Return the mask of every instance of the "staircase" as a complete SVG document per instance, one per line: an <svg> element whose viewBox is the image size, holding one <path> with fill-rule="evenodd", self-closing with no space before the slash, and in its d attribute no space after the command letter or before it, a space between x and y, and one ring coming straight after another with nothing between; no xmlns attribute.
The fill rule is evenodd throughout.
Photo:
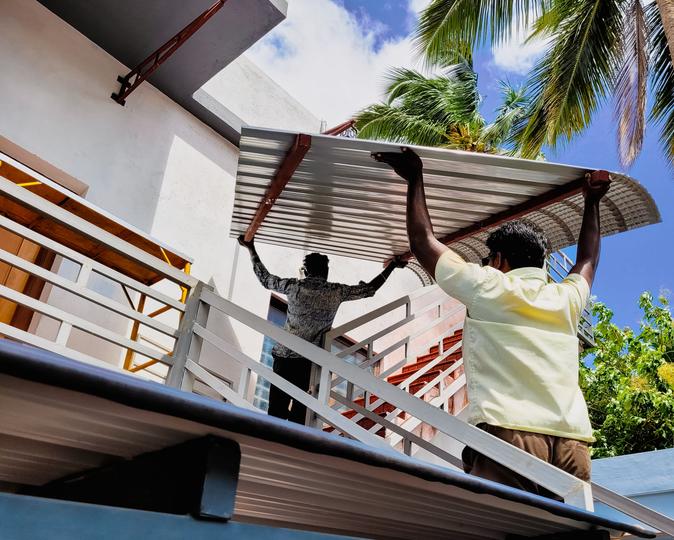
<svg viewBox="0 0 674 540"><path fill-rule="evenodd" d="M415 363L404 366L400 373L387 377L387 382L396 386L405 385L407 380L429 365L440 356L441 352L440 345L433 345L426 354L419 356ZM435 364L422 375L414 380L414 382L403 388L413 394L420 390L424 385L430 382L462 357L462 352L460 347L457 351L447 356L440 363ZM450 336L443 339L442 344L442 351L446 351L462 341L463 329L458 329ZM460 373L456 372L449 375L452 379L456 379Z"/></svg>
<svg viewBox="0 0 674 540"><path fill-rule="evenodd" d="M414 395L423 390L425 386L433 383L439 379L446 386L457 380L463 373L463 368L450 370L462 357L461 345L463 330L459 328L450 336L443 339L441 344L431 346L428 352L417 357L415 362L402 367L399 373L388 376L385 380L390 384L396 386ZM443 409L452 414L458 414L466 404L466 392L456 393L443 404ZM395 410L394 405L385 402L372 409L372 405L379 399L375 396L369 396L368 408L375 414L383 418ZM362 418L356 422L365 429L370 430L375 426L376 422L368 418ZM353 408L341 412L346 418L353 419L358 413ZM424 392L426 400L439 396L440 392L436 387L434 392ZM354 399L354 403L360 407L365 407L365 397ZM386 438L386 429L380 426L375 434ZM438 363L434 362L446 351L452 349L456 351L445 356ZM407 420L406 415L400 411L395 418L402 420ZM323 429L327 432L335 431L333 426L328 426ZM443 377L448 370L449 374Z"/></svg>

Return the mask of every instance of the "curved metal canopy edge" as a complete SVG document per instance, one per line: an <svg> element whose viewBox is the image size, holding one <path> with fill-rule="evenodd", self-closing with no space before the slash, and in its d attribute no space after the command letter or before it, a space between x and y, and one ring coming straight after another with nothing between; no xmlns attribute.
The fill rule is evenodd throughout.
<svg viewBox="0 0 674 540"><path fill-rule="evenodd" d="M310 138L310 147L288 176L288 161L297 160L298 133L247 127L242 132L231 236L248 233L251 222L257 221L255 237L258 242L382 262L394 255L406 253L409 249L405 227L405 182L383 164L374 161L369 154L380 151L399 151L400 145L396 144L323 135L301 135ZM427 200L435 234L468 261L478 262L487 252L484 241L491 230L509 219L524 217L539 225L548 235L553 251L575 244L581 226L583 207L581 188L584 175L590 168L453 150L411 146L423 160ZM601 204L602 235L607 236L660 222L660 214L654 200L641 184L622 173L612 173L613 185ZM284 182L279 193L278 186L279 175Z"/></svg>

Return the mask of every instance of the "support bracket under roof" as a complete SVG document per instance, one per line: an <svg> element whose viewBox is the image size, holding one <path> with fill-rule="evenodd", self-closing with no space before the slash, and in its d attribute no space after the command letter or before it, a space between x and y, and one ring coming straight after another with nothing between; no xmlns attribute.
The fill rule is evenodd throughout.
<svg viewBox="0 0 674 540"><path fill-rule="evenodd" d="M538 196L496 214L487 219L446 235L437 239L443 244L448 245L473 235L486 229L496 227L506 222L520 218L534 211L539 210L574 195L582 192L585 180L581 178L560 186ZM400 256L404 259L408 260L414 257L410 250Z"/></svg>
<svg viewBox="0 0 674 540"><path fill-rule="evenodd" d="M82 473L76 476L53 481L43 486L26 488L23 494L47 498L181 515L189 514L200 519L227 521L233 517L238 480L241 453L238 443L213 436L207 436L125 460L112 463L107 466Z"/></svg>
<svg viewBox="0 0 674 540"><path fill-rule="evenodd" d="M272 180L244 235L244 239L248 242L252 240L266 217L285 187L311 147L311 136L306 134L298 134L295 139L294 143L284 158Z"/></svg>
<svg viewBox="0 0 674 540"><path fill-rule="evenodd" d="M150 55L124 77L120 76L116 79L121 85L119 92L111 94L111 98L119 104L123 106L128 96L155 71L175 52L225 4L227 0L217 0L212 6L198 16L184 28Z"/></svg>

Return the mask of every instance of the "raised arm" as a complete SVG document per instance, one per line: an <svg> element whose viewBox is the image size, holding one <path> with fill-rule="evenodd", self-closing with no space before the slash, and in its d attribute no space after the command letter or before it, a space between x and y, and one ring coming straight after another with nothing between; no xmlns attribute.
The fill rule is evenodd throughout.
<svg viewBox="0 0 674 540"><path fill-rule="evenodd" d="M298 280L283 278L270 274L265 266L262 262L256 250L253 240L246 242L242 234L238 239L239 244L248 249L253 265L253 269L256 276L264 288L283 294L287 294L290 286Z"/></svg>
<svg viewBox="0 0 674 540"><path fill-rule="evenodd" d="M347 301L370 297L374 295L379 288L381 288L392 273L395 268L404 268L408 263L399 257L394 257L387 265L384 270L369 282L362 282L357 285L343 285L343 300Z"/></svg>
<svg viewBox="0 0 674 540"><path fill-rule="evenodd" d="M583 219L579 236L576 263L570 271L581 275L591 287L599 263L601 238L600 233L600 201L609 189L611 181L607 171L599 170L587 175L584 190L584 198L585 198Z"/></svg>
<svg viewBox="0 0 674 540"><path fill-rule="evenodd" d="M373 153L374 160L386 163L392 167L394 171L408 183L407 198L407 230L411 251L419 262L430 275L434 276L437 262L440 257L448 248L435 238L426 202L422 170L423 166L421 160L411 149L403 147L401 153Z"/></svg>

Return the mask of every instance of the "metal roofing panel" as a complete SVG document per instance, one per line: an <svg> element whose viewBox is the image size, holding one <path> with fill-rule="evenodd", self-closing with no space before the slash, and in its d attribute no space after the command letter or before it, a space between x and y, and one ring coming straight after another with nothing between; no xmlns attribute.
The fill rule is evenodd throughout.
<svg viewBox="0 0 674 540"><path fill-rule="evenodd" d="M228 405L130 376L69 360L48 352L0 339L0 483L39 484L110 462L119 457L128 458L211 433L239 442L242 457L234 520L378 538L482 540L505 538L506 534L532 536L600 527L653 537L647 530L606 519L551 500L388 451Z"/></svg>
<svg viewBox="0 0 674 540"><path fill-rule="evenodd" d="M311 147L256 234L256 239L262 242L331 254L381 261L409 250L405 227L406 184L386 166L371 159L371 152L399 151L401 145L322 135L312 135ZM492 216L579 179L593 169L486 154L411 146L423 160L427 201L436 236L441 237L479 223ZM231 233L234 237L245 232L275 174L295 140L297 133L246 127L242 133L235 202ZM638 182L622 174L613 173L613 183L608 195L602 200L602 232L605 236L659 222L660 216L653 199ZM583 207L582 194L576 194L527 214L527 218L541 226L547 233L554 251L575 243L580 229ZM470 262L478 262L487 252L484 242L489 232L488 228L449 245Z"/></svg>

